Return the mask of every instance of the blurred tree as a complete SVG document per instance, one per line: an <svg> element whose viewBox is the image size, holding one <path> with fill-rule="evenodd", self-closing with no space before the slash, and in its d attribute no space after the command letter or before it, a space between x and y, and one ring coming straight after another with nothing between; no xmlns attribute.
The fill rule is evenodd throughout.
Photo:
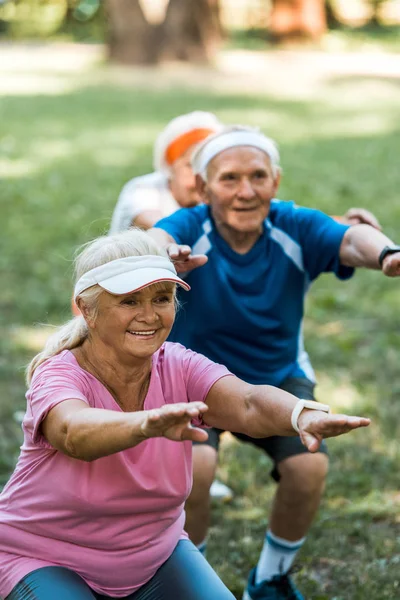
<svg viewBox="0 0 400 600"><path fill-rule="evenodd" d="M381 13L380 15L382 5L388 1L386 0L369 0L369 4L371 5L372 11L371 17L369 23L373 25L379 26L382 24L381 15Z"/></svg>
<svg viewBox="0 0 400 600"><path fill-rule="evenodd" d="M218 0L170 0L166 12L165 21L156 25L150 23L146 20L138 0L106 0L106 6L108 18L109 44L109 55L111 60L127 64L149 64L158 62L165 59L173 59L198 62L208 60L212 55L221 36L221 31Z"/></svg>
<svg viewBox="0 0 400 600"><path fill-rule="evenodd" d="M272 9L270 21L270 35L275 41L282 42L294 39L318 39L327 31L327 20L326 9L324 0L272 0Z"/></svg>
<svg viewBox="0 0 400 600"><path fill-rule="evenodd" d="M131 64L139 64L152 63L156 62L157 56L157 51L155 41L155 32L157 26L152 25L146 20L138 0L106 0L105 4L107 13L108 23L108 46L110 59L116 62Z"/></svg>
<svg viewBox="0 0 400 600"><path fill-rule="evenodd" d="M340 18L339 13L334 5L334 0L325 0L325 8L327 24L327 28L330 30L332 29L336 29L343 26L343 23Z"/></svg>

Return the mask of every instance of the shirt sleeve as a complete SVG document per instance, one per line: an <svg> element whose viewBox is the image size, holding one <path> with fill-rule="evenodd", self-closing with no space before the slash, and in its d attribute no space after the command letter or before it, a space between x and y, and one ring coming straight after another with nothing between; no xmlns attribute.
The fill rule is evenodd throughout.
<svg viewBox="0 0 400 600"><path fill-rule="evenodd" d="M210 389L217 381L223 377L232 375L232 373L224 366L210 360L203 355L184 348L182 359L182 367L184 375L189 402L199 401L204 402ZM199 426L204 426L202 419L195 419L192 424Z"/></svg>
<svg viewBox="0 0 400 600"><path fill-rule="evenodd" d="M340 247L344 236L349 226L338 223L333 219L322 212L317 210L304 208L296 208L296 217L299 228L300 243L302 247L303 251L304 266L308 274L311 281L324 272L333 272L340 279L348 279L353 275L354 269L341 264L339 256Z"/></svg>
<svg viewBox="0 0 400 600"><path fill-rule="evenodd" d="M145 211L160 210L160 192L158 188L149 184L137 184L133 180L125 185L120 194L112 218L110 229L110 234L118 233L127 229L131 226L133 220L140 214Z"/></svg>
<svg viewBox="0 0 400 600"><path fill-rule="evenodd" d="M61 402L66 400L77 399L82 401L89 405L89 401L82 381L70 364L60 364L54 365L50 364L39 367L32 380L31 386L27 393L27 415L25 425L26 429L30 432L33 443L49 449L53 449L41 432L41 424L48 414L50 410Z"/></svg>
<svg viewBox="0 0 400 600"><path fill-rule="evenodd" d="M177 211L168 217L162 219L156 223L154 227L165 230L179 244L185 244L191 246L197 241L201 231L199 224L196 208L183 208Z"/></svg>

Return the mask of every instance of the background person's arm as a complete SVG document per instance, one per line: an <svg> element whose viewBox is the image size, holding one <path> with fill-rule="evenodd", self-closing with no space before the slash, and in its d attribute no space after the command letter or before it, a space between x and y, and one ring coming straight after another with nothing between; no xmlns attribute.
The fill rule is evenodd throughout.
<svg viewBox="0 0 400 600"><path fill-rule="evenodd" d="M167 232L163 229L158 227L153 227L148 230L148 234L162 247L166 247L170 244L176 244L175 239Z"/></svg>
<svg viewBox="0 0 400 600"><path fill-rule="evenodd" d="M291 418L292 412L298 400L295 396L272 386L262 385L255 386L248 384L234 376L228 376L217 381L211 388L205 400L209 408L204 417L204 422L213 427L245 434L251 437L258 438L276 435L285 436L293 436L298 435L294 430L291 424ZM369 419L344 415L332 415L321 411L304 409L300 415L298 422L302 443L312 452L317 451L323 438L338 436L360 427L369 426Z"/></svg>
<svg viewBox="0 0 400 600"><path fill-rule="evenodd" d="M109 234L114 234L126 230L133 225L146 229L150 228L163 216L160 204L162 201L160 197L161 192L156 182L154 182L154 174L136 178L129 181L123 188L120 194L112 215Z"/></svg>
<svg viewBox="0 0 400 600"><path fill-rule="evenodd" d="M371 269L382 269L383 273L388 276L400 276L400 253L391 254L384 259L382 268L379 263L379 257L383 249L387 246L394 246L393 242L381 232L367 225L356 225L348 229L345 234L342 241L339 252L340 260L343 265L354 267L365 267Z"/></svg>
<svg viewBox="0 0 400 600"><path fill-rule="evenodd" d="M159 221L163 216L160 210L144 210L138 214L131 222L131 226L135 226L145 230L152 228L158 220Z"/></svg>
<svg viewBox="0 0 400 600"><path fill-rule="evenodd" d="M173 262L178 273L186 273L205 264L208 259L205 255L192 255L191 247L187 245L177 244L175 240L171 235L161 228L153 227L148 232L159 245L165 248L169 256Z"/></svg>
<svg viewBox="0 0 400 600"><path fill-rule="evenodd" d="M195 441L203 441L207 440L207 434L204 430L191 426L191 420L198 418L200 414L208 410L207 405L201 402L167 404L160 408L147 411L123 412L88 407L86 403L77 399L72 399L61 402L51 409L41 425L42 432L47 441L56 449L73 458L89 462L102 457L131 448L152 437L165 437L174 441L190 440Z"/></svg>
<svg viewBox="0 0 400 600"><path fill-rule="evenodd" d="M366 224L371 226L380 231L382 228L377 218L369 211L365 209L361 208L351 208L342 216L333 216L332 218L340 223L349 225Z"/></svg>

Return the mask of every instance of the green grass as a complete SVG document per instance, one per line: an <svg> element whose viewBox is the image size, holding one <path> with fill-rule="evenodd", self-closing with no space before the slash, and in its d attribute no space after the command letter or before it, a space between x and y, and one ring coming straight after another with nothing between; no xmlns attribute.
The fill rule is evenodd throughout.
<svg viewBox="0 0 400 600"><path fill-rule="evenodd" d="M15 86L15 73L10 81L10 90L0 98L0 198L3 230L0 242L1 287L0 292L0 480L4 483L16 460L21 434L14 412L25 408L23 367L38 345L41 328L31 329L36 323L60 323L69 316L71 288L71 259L75 246L105 231L120 188L128 178L151 170L151 142L167 120L180 113L199 108L214 111L225 121L257 124L280 142L284 174L280 196L339 215L351 206L363 206L375 212L388 235L396 239L400 219L398 149L400 128L399 79L394 77L340 75L322 78L314 93L307 93L301 80L291 82L293 95L263 89L262 78L274 79L276 72L248 74L261 84L247 89L226 84L222 73L218 84L204 72L141 71L110 73L101 66L77 73L55 66L42 70L36 66L19 70L20 87ZM359 272L351 282L341 283L326 275L315 284L309 296L305 327L307 346L320 380L318 399L329 401L338 409L370 415L375 420L370 429L330 442L332 464L325 499L316 522L299 557L297 580L308 599L363 600L399 599L400 503L399 447L400 419L398 360L400 349L399 283L372 272ZM239 599L249 569L255 564L267 524L267 514L275 486L269 481L270 462L253 448L236 443L223 445L219 476L236 491L232 504L215 506L209 548L209 559Z"/></svg>

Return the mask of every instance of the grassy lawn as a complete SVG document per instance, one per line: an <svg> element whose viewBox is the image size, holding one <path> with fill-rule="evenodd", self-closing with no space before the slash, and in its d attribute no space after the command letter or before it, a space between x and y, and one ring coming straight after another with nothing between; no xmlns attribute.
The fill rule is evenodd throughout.
<svg viewBox="0 0 400 600"><path fill-rule="evenodd" d="M330 70L322 65L323 55L319 53L319 73L310 80L310 56L273 54L263 68L254 56L231 53L219 71L172 68L144 71L109 70L100 63L82 62L82 52L49 50L35 61L36 46L26 48L15 69L5 61L0 64L0 197L3 231L0 241L1 286L0 291L0 485L5 482L15 463L21 438L17 412L25 409L23 367L43 341L43 323L57 324L68 318L71 290L71 257L76 246L105 231L121 185L132 176L151 171L151 147L158 130L174 115L196 109L213 110L223 121L256 124L279 141L284 172L280 196L338 215L351 206L363 206L376 213L388 235L397 241L400 218L398 153L400 134L399 72L381 72L366 54L364 69L351 69L343 56L339 68ZM400 598L400 445L400 378L398 372L400 349L399 283L372 272L358 272L351 282L340 283L324 275L310 291L305 325L306 343L319 378L318 397L338 409L372 416L372 428L330 442L331 469L323 506L298 561L297 581L308 600L394 600ZM219 475L236 493L230 505L215 505L208 558L239 599L249 570L256 563L275 486L269 480L270 463L258 451L226 438L223 445ZM240 76L231 75L240 62L247 66Z"/></svg>

